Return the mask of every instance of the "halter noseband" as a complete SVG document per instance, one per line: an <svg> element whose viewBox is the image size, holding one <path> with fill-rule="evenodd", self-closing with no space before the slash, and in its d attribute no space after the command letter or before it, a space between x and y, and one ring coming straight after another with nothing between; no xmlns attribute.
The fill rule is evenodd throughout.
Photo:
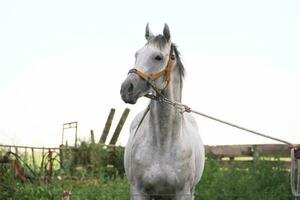
<svg viewBox="0 0 300 200"><path fill-rule="evenodd" d="M145 74L145 73L134 68L129 70L128 74L133 73L137 74L138 76L149 83L153 88L156 92L164 90L168 85L169 83L170 82L172 69L175 58L175 56L172 52L172 46L169 55L169 59L166 68L161 71L154 73L149 76ZM162 89L158 89L152 82L156 80L163 75L165 76L166 84L166 86Z"/></svg>

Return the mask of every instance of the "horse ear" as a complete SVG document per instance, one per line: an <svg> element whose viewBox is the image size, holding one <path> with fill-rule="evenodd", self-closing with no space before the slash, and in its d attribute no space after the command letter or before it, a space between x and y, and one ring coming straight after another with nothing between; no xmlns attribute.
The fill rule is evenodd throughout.
<svg viewBox="0 0 300 200"><path fill-rule="evenodd" d="M169 41L171 36L170 33L169 27L165 22L163 32L164 37L168 40L166 41Z"/></svg>
<svg viewBox="0 0 300 200"><path fill-rule="evenodd" d="M149 27L149 23L148 22L146 26L145 37L148 41L149 39L149 38L154 36Z"/></svg>

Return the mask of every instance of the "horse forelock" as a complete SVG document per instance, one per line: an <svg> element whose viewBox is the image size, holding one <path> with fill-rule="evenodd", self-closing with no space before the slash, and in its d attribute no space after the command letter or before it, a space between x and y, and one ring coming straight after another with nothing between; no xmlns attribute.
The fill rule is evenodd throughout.
<svg viewBox="0 0 300 200"><path fill-rule="evenodd" d="M165 48L168 43L167 39L162 35L160 33L159 35L150 37L148 40L147 45L153 45L157 47L161 50Z"/></svg>

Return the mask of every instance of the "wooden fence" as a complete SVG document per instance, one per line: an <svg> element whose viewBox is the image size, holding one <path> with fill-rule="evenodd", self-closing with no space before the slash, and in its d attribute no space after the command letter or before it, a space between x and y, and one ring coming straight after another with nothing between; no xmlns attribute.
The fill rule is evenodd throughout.
<svg viewBox="0 0 300 200"><path fill-rule="evenodd" d="M248 165L254 162L259 157L263 157L267 160L274 161L274 158L280 158L281 161L287 169L290 165L290 150L288 146L284 144L259 144L255 145L229 145L205 146L206 156L208 156L219 160L224 166L231 165L235 165L239 166ZM49 171L49 177L52 170L53 162L55 160L60 163L60 167L63 167L62 164L64 160L66 148L62 145L59 147L36 147L28 146L6 145L0 145L0 150L13 153L20 156L25 163L35 169L40 165L40 170ZM101 145L106 146L110 151L115 151L115 146L119 137L120 133L130 111L128 108L125 109L109 142L108 140L108 136L115 112L115 109L112 108L109 114L101 136L99 140L95 140L94 131L91 129L91 142L94 146L99 141L97 145ZM76 123L75 147L67 147L70 149L76 154L77 144L77 122L63 124L63 130L65 129L65 125L69 126L66 128L74 128L70 124ZM36 158L36 152L44 158L38 162ZM62 143L64 142L63 131L62 133ZM108 142L108 146L104 144ZM0 158L0 165L1 163L1 156ZM45 162L47 162L45 166Z"/></svg>
<svg viewBox="0 0 300 200"><path fill-rule="evenodd" d="M290 161L290 149L287 145L281 144L252 144L250 145L219 145L213 146L207 145L205 146L206 156L221 160L224 165L232 164L233 162L242 164L252 162L255 158L262 157L266 159L271 161L275 158L279 158L284 163L286 167L289 167ZM8 151L12 151L18 154L20 152L20 148L25 160L30 160L32 166L38 166L37 162L36 164L35 153L36 151L40 151L42 155L50 152L55 152L58 154L62 151L63 147L37 147L27 146L5 145L0 145L0 149ZM114 145L103 145L113 150ZM29 156L32 159L28 159Z"/></svg>
<svg viewBox="0 0 300 200"><path fill-rule="evenodd" d="M216 159L219 159L224 166L232 165L241 166L253 163L259 157L271 162L280 160L285 168L290 168L290 149L287 145L283 144L252 144L250 145L225 145L209 146L205 146L206 155Z"/></svg>
<svg viewBox="0 0 300 200"><path fill-rule="evenodd" d="M290 149L287 145L283 144L254 144L249 145L226 145L208 146L210 145L205 146L206 153L207 153L220 158L225 157L233 158L238 157L251 157L255 156L274 157L290 157Z"/></svg>
<svg viewBox="0 0 300 200"><path fill-rule="evenodd" d="M50 181L53 174L56 170L64 169L68 170L73 169L78 165L85 163L90 166L101 163L104 166L112 166L118 170L118 174L124 173L123 158L122 152L124 149L116 148L116 144L128 115L130 111L128 108L125 109L110 139L108 137L115 112L113 108L110 111L100 138L95 140L94 130L91 130L91 144L85 143L85 145L92 145L85 149L81 149L83 142L77 146L77 122L63 124L62 139L62 145L59 147L38 147L32 146L6 145L0 144L0 170L4 167L14 169L13 174L17 174L23 180L28 179L28 171L30 171L31 177L42 178L46 181ZM207 158L213 158L219 160L222 167L246 167L255 163L260 157L269 162L280 162L285 169L290 168L290 150L288 146L284 144L252 144L250 145L220 145L212 146L206 145L205 148ZM64 128L76 128L75 135L75 147L64 146ZM76 126L72 126L74 123Z"/></svg>

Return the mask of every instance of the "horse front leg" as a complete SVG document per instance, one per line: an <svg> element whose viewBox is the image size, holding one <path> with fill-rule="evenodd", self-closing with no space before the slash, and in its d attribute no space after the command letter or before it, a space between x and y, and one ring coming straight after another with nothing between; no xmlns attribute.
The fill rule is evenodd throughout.
<svg viewBox="0 0 300 200"><path fill-rule="evenodd" d="M131 200L150 200L150 197L146 194L142 192L139 188L135 186L131 186Z"/></svg>
<svg viewBox="0 0 300 200"><path fill-rule="evenodd" d="M174 200L194 200L194 189L191 190L189 186L188 188L186 185L185 189L179 192L177 192L177 194L175 196Z"/></svg>
<svg viewBox="0 0 300 200"><path fill-rule="evenodd" d="M194 195L190 194L179 194L175 196L174 200L194 200Z"/></svg>

